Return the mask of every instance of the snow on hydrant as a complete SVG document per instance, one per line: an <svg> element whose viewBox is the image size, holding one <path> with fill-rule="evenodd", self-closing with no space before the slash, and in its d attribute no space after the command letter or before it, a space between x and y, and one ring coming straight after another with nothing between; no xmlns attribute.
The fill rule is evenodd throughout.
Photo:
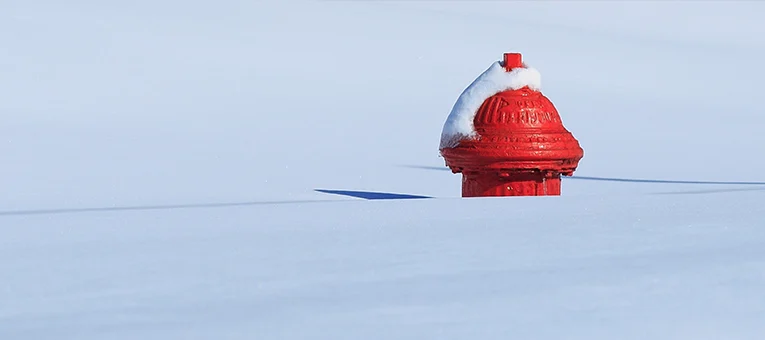
<svg viewBox="0 0 765 340"><path fill-rule="evenodd" d="M572 176L584 154L577 140L563 125L558 112L550 100L541 93L541 76L539 72L523 63L520 53L505 53L503 61L494 63L461 93L444 125L441 137L440 152L452 173L462 173L462 197L499 196L530 196L561 195L561 176Z"/></svg>

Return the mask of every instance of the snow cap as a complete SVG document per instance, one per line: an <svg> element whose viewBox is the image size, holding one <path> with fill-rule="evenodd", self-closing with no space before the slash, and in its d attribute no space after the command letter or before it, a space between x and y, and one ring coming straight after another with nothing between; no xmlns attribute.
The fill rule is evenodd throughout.
<svg viewBox="0 0 765 340"><path fill-rule="evenodd" d="M461 93L453 107L443 127L441 136L440 149L456 147L461 140L475 138L476 134L473 122L478 110L486 99L498 93L509 90L516 90L525 87L538 92L541 88L541 74L535 69L523 63L519 53L504 53L504 61L496 61L485 71L480 75Z"/></svg>

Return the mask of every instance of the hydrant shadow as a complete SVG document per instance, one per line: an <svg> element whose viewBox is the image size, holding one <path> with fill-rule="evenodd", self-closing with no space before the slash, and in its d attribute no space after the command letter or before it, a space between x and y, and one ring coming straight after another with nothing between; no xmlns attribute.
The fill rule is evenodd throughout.
<svg viewBox="0 0 765 340"><path fill-rule="evenodd" d="M402 199L424 199L431 198L433 197L417 195L381 192L361 191L339 190L315 189L316 192L346 196L354 197L359 198L370 200L379 200Z"/></svg>
<svg viewBox="0 0 765 340"><path fill-rule="evenodd" d="M765 182L751 181L705 181L683 180L642 179L627 178L605 177L582 176L572 176L561 177L566 180L576 180L599 181L614 182L637 183L673 184L686 184L709 185L750 185L765 186ZM416 169L444 171L451 172L450 168L444 167L409 165L404 165L403 167Z"/></svg>
<svg viewBox="0 0 765 340"><path fill-rule="evenodd" d="M640 183L676 184L690 184L713 185L752 185L765 186L765 182L727 181L703 181L681 180L669 180L647 179L612 178L608 177L600 177L578 176L564 177L566 179L580 180L601 181L617 182Z"/></svg>

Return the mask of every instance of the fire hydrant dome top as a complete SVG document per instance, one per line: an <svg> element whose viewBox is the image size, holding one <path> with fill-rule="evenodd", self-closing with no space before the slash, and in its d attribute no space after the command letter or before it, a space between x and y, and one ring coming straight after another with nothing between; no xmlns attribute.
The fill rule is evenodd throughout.
<svg viewBox="0 0 765 340"><path fill-rule="evenodd" d="M443 127L439 149L455 147L461 140L475 138L476 134L473 121L478 110L486 99L498 93L509 90L517 90L525 87L538 92L541 88L541 74L535 69L521 62L520 54L514 53L506 53L503 61L496 61L485 71L474 80L460 95L454 105Z"/></svg>

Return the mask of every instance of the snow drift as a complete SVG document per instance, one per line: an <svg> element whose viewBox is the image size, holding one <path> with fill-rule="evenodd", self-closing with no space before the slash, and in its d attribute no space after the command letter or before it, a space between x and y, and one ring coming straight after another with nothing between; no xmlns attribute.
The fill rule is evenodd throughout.
<svg viewBox="0 0 765 340"><path fill-rule="evenodd" d="M462 140L475 137L473 122L476 112L486 99L502 91L519 89L525 87L537 91L541 90L541 74L535 69L524 63L523 67L514 69L509 72L505 70L502 61L496 61L485 71L480 75L461 93L451 111L443 127L440 144L440 149L454 147Z"/></svg>

